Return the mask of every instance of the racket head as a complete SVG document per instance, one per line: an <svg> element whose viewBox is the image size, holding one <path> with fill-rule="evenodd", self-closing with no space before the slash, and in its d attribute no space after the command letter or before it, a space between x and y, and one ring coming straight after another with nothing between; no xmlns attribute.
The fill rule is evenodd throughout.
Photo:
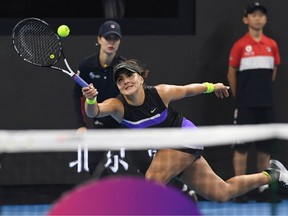
<svg viewBox="0 0 288 216"><path fill-rule="evenodd" d="M27 18L22 20L16 24L12 31L12 43L14 48L21 58L26 61L35 65L43 67L48 67L52 66L57 63L63 53L62 49L62 45L59 37L53 30L49 24L42 20L37 18Z"/></svg>

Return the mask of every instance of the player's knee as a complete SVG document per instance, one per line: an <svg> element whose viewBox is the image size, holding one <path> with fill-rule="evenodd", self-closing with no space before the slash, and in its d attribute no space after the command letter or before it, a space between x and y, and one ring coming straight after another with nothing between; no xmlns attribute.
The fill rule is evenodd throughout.
<svg viewBox="0 0 288 216"><path fill-rule="evenodd" d="M153 180L153 173L152 173L148 171L145 173L145 179L149 180Z"/></svg>
<svg viewBox="0 0 288 216"><path fill-rule="evenodd" d="M148 170L145 175L146 180L153 181L154 181L161 184L165 184L170 180L169 176L165 175L165 173L163 172L155 172L155 171L153 172Z"/></svg>
<svg viewBox="0 0 288 216"><path fill-rule="evenodd" d="M162 175L158 175L160 174L154 171L155 172L153 172L149 170L145 173L145 177L148 181L149 180L160 182L160 176Z"/></svg>

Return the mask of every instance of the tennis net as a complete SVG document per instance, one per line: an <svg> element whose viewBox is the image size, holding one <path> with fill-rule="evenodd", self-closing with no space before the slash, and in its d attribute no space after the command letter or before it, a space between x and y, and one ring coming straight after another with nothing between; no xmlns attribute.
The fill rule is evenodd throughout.
<svg viewBox="0 0 288 216"><path fill-rule="evenodd" d="M16 215L25 215L23 205L34 206L33 210L37 216L37 209L34 205L44 205L45 209L38 210L38 214L45 214L49 211L47 205L53 205L63 194L88 181L93 180L98 181L103 172L107 172L107 175L137 175L144 176L145 172L155 153L153 149L180 148L188 148L195 145L204 146L205 150L204 156L216 174L225 180L233 176L232 158L233 152L231 147L234 143L243 142L241 143L265 140L276 140L275 149L272 156L288 166L288 160L285 153L288 149L288 124L264 124L260 125L237 125L201 126L197 130L179 129L174 128L137 130L121 129L98 130L97 134L93 129L83 133L78 133L74 130L0 130L0 150L1 154L0 161L1 168L0 173L2 215L6 214L5 206L21 205L18 212L12 212ZM207 209L214 209L215 215L219 214L219 209L223 209L224 204L219 204L209 201L198 195L198 206L203 215L214 215ZM267 215L279 215L288 209L279 208L288 199L285 194L278 191L282 202L265 202L269 211ZM240 206L229 200L225 205L231 204L226 213L230 215L242 215L239 211ZM248 173L256 172L254 157L255 153L252 148L251 156L248 161ZM185 184L174 182L178 190L184 190ZM97 163L92 166L90 162L96 158ZM193 191L188 188L186 196ZM252 207L261 208L260 204ZM254 203L253 198L248 204ZM251 198L255 195L252 191ZM145 153L145 159L141 158Z"/></svg>

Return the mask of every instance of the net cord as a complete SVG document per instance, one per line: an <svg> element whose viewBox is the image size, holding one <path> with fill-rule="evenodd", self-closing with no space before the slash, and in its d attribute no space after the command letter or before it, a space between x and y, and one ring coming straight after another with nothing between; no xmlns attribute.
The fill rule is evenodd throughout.
<svg viewBox="0 0 288 216"><path fill-rule="evenodd" d="M215 126L200 126L197 130L174 128L164 128L139 130L123 129L116 129L98 130L97 133L92 129L82 133L76 132L76 130L0 130L0 152L26 152L77 151L78 145L87 145L89 150L118 150L122 148L129 150L158 149L165 148L175 148L188 147L192 145L202 145L205 147L211 146L228 145L238 142L247 142L270 139L281 139L288 140L288 124L260 124L258 125L239 125L227 126L223 125Z"/></svg>

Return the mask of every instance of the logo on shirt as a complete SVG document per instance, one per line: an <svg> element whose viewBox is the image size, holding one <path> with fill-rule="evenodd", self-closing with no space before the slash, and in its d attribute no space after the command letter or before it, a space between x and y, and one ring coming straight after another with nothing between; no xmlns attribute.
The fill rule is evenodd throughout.
<svg viewBox="0 0 288 216"><path fill-rule="evenodd" d="M245 48L245 52L249 53L252 52L252 46L251 45L247 45Z"/></svg>
<svg viewBox="0 0 288 216"><path fill-rule="evenodd" d="M100 78L100 75L97 75L93 73L95 72L90 72L89 75L91 79Z"/></svg>
<svg viewBox="0 0 288 216"><path fill-rule="evenodd" d="M254 53L253 49L251 45L247 45L245 48L245 56L249 56L254 55Z"/></svg>
<svg viewBox="0 0 288 216"><path fill-rule="evenodd" d="M271 47L266 47L267 52L271 52L272 51Z"/></svg>
<svg viewBox="0 0 288 216"><path fill-rule="evenodd" d="M150 110L151 115L152 114L156 111L157 107L153 108L155 109Z"/></svg>

